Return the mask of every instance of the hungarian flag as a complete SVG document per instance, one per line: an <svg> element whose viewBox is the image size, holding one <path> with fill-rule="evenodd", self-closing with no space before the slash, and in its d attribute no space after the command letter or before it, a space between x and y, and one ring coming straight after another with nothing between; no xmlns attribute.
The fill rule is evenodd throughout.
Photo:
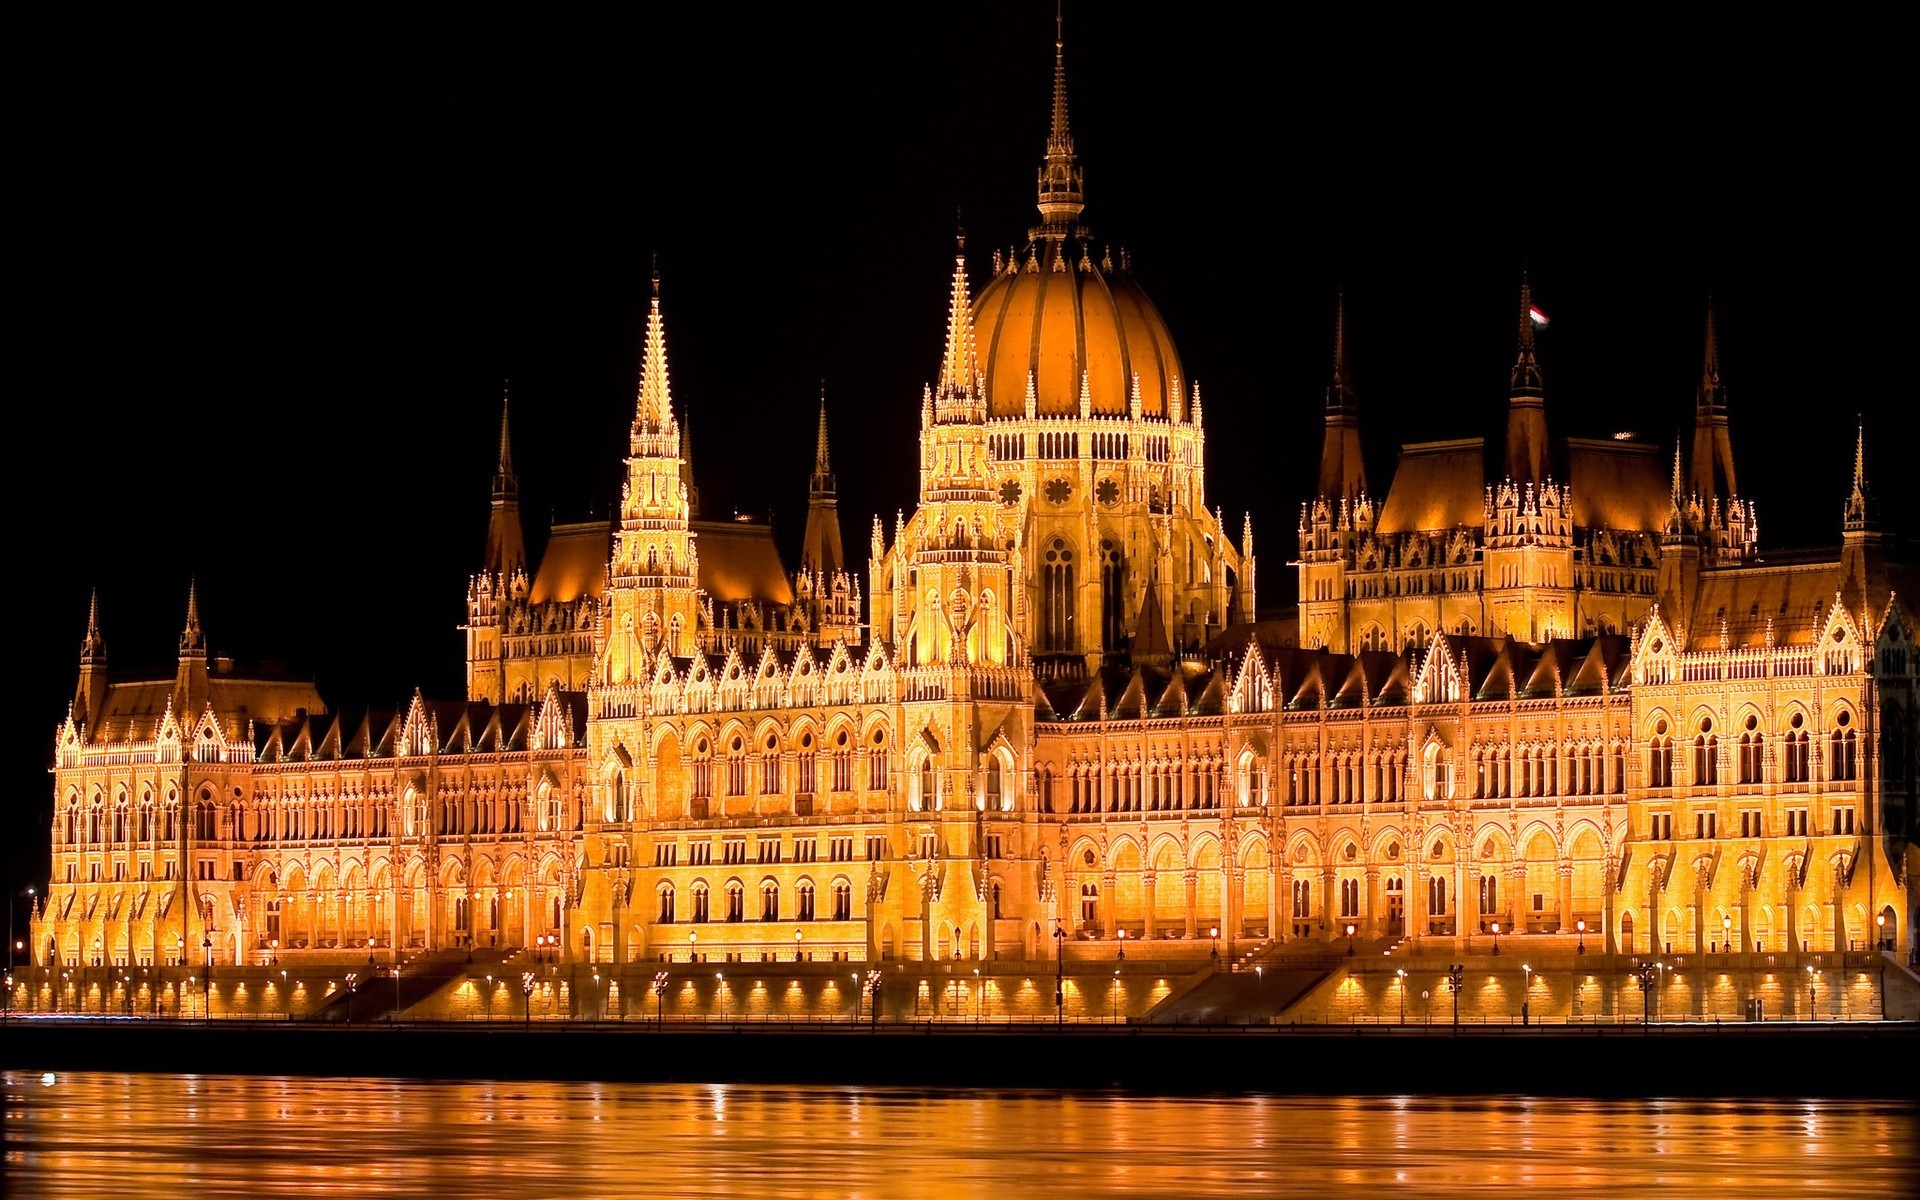
<svg viewBox="0 0 1920 1200"><path fill-rule="evenodd" d="M1544 328L1549 324L1549 317L1536 305L1529 305L1529 316L1533 324L1537 327Z"/></svg>

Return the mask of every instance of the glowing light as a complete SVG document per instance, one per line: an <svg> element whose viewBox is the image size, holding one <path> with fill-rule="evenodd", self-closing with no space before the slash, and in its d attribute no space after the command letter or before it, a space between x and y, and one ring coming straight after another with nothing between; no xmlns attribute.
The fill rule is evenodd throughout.
<svg viewBox="0 0 1920 1200"><path fill-rule="evenodd" d="M1544 328L1549 325L1549 317L1537 306L1529 306L1529 316L1534 325Z"/></svg>

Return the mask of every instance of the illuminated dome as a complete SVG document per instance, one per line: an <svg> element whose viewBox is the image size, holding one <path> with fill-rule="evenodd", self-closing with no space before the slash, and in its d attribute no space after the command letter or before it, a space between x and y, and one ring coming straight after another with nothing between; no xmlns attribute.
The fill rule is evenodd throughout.
<svg viewBox="0 0 1920 1200"><path fill-rule="evenodd" d="M1111 261L1095 261L1089 245L1064 237L1048 237L1042 232L1018 263L1003 267L975 301L976 340L990 418L1023 417L1030 372L1034 379L1040 416L1078 416L1083 372L1094 415L1127 415L1134 376L1138 374L1143 416L1166 417L1170 395L1178 395L1184 377L1173 340L1158 310L1126 269L1113 270Z"/></svg>
<svg viewBox="0 0 1920 1200"><path fill-rule="evenodd" d="M1093 415L1127 416L1137 375L1143 416L1164 417L1180 413L1181 366L1170 334L1159 312L1134 280L1124 251L1117 273L1104 250L1097 261L1079 216L1084 207L1084 182L1069 129L1063 48L1057 25L1051 130L1038 179L1039 225L1032 230L1028 247L1008 260L998 260L995 275L974 304L975 340L990 418L1024 417L1030 379L1036 392L1036 412L1043 416L1078 416L1084 386Z"/></svg>

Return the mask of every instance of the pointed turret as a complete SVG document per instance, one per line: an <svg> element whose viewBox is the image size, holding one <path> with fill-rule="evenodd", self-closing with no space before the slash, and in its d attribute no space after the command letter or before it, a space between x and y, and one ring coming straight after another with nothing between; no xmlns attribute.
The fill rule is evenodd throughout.
<svg viewBox="0 0 1920 1200"><path fill-rule="evenodd" d="M202 711L208 698L208 659L197 607L197 581L190 580L185 623L179 641L179 657L173 701L174 712L183 714L183 720Z"/></svg>
<svg viewBox="0 0 1920 1200"><path fill-rule="evenodd" d="M1701 379L1698 386L1692 455L1692 489L1705 503L1738 495L1729 432L1728 415L1718 356L1715 315L1710 301L1706 317L1705 347Z"/></svg>
<svg viewBox="0 0 1920 1200"><path fill-rule="evenodd" d="M179 641L180 656L184 659L191 655L205 656L204 636L200 624L197 608L197 580L190 580L190 584L185 623Z"/></svg>
<svg viewBox="0 0 1920 1200"><path fill-rule="evenodd" d="M79 677L73 704L75 718L90 730L97 718L107 693L107 655L98 620L98 597L95 589L90 598L88 623L80 654Z"/></svg>
<svg viewBox="0 0 1920 1200"><path fill-rule="evenodd" d="M1517 354L1510 376L1510 398L1506 445L1506 476L1518 484L1541 484L1549 475L1549 458L1542 378L1535 356L1534 333L1534 310L1528 277L1523 273L1519 309Z"/></svg>
<svg viewBox="0 0 1920 1200"><path fill-rule="evenodd" d="M956 245L949 301L949 317L939 390L941 400L972 393L978 374L974 335L974 320L964 254L964 231L956 234Z"/></svg>
<svg viewBox="0 0 1920 1200"><path fill-rule="evenodd" d="M1864 469L1864 421L1862 418L1857 427L1851 490L1844 510L1843 529L1848 532L1868 532L1875 528L1877 515Z"/></svg>
<svg viewBox="0 0 1920 1200"><path fill-rule="evenodd" d="M822 380L814 468L810 480L808 517L802 553L802 569L812 573L824 584L830 584L834 573L845 570L846 564L837 513L836 480L830 466L825 384Z"/></svg>
<svg viewBox="0 0 1920 1200"><path fill-rule="evenodd" d="M656 263L652 276L652 293L645 335L633 430L636 439L647 433L665 433L673 428L674 416L671 398L660 293L660 278Z"/></svg>
<svg viewBox="0 0 1920 1200"><path fill-rule="evenodd" d="M1359 442L1357 404L1348 379L1345 358L1344 293L1337 298L1332 373L1325 399L1325 428L1319 482L1319 496L1329 501L1329 506L1337 509L1339 501L1351 501L1367 489Z"/></svg>
<svg viewBox="0 0 1920 1200"><path fill-rule="evenodd" d="M508 398L503 387L502 408L497 468L492 481L491 508L484 570L498 580L510 580L516 572L524 569L526 562L523 530L518 507L518 482L512 466L509 423Z"/></svg>
<svg viewBox="0 0 1920 1200"><path fill-rule="evenodd" d="M1083 177L1069 128L1064 57L1063 14L1057 3L1055 54L1051 123L1046 154L1038 176L1038 205L1043 225L1032 233L1036 240L1043 237L1061 240L1073 233L1077 220L1084 208Z"/></svg>

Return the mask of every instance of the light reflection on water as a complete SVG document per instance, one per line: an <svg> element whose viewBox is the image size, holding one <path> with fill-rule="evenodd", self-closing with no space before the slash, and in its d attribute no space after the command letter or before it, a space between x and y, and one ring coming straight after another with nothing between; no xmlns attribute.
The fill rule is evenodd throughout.
<svg viewBox="0 0 1920 1200"><path fill-rule="evenodd" d="M1583 1196L1601 1188L1616 1197L1908 1196L1920 1171L1920 1106L1892 1102L1745 1100L1598 1101L1561 1099L1224 1096L1167 1097L1116 1092L956 1092L877 1088L551 1082L449 1082L79 1073L45 1087L39 1074L1 1074L9 1197L234 1197L336 1195L375 1197L679 1196L968 1197L995 1195L1204 1197L1270 1194L1309 1197L1363 1190L1409 1196Z"/></svg>

